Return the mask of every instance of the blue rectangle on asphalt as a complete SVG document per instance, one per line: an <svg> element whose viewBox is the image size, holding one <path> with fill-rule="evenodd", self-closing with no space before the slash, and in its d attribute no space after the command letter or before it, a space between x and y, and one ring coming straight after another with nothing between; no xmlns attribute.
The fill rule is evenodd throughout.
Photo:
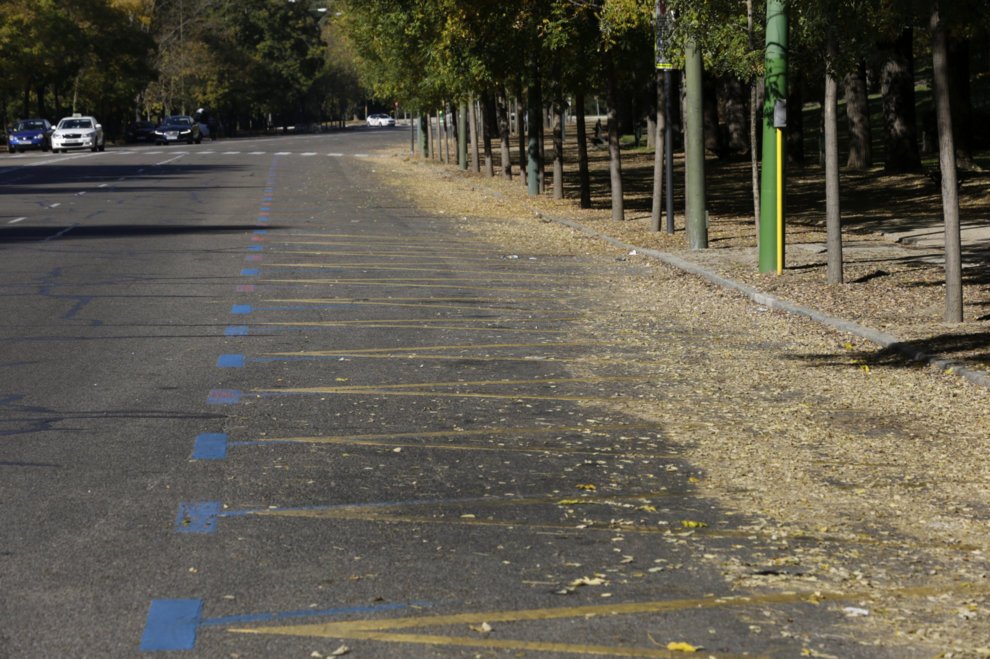
<svg viewBox="0 0 990 659"><path fill-rule="evenodd" d="M192 459L199 460L221 460L226 458L228 443L228 435L223 433L201 433L196 438L192 454Z"/></svg>
<svg viewBox="0 0 990 659"><path fill-rule="evenodd" d="M241 270L240 274L243 276L257 276L259 273L259 269L255 268L246 268Z"/></svg>
<svg viewBox="0 0 990 659"><path fill-rule="evenodd" d="M251 305L233 305L231 311L232 314L239 315L246 315L252 313L252 309Z"/></svg>
<svg viewBox="0 0 990 659"><path fill-rule="evenodd" d="M243 368L245 365L245 356L242 354L224 354L219 357L217 361L217 367L222 368Z"/></svg>
<svg viewBox="0 0 990 659"><path fill-rule="evenodd" d="M198 503L181 503L175 521L175 530L180 533L199 534L210 534L215 533L221 508L220 502L200 502Z"/></svg>
<svg viewBox="0 0 990 659"><path fill-rule="evenodd" d="M230 326L225 328L224 335L227 336L246 336L249 334L249 330L248 326Z"/></svg>
<svg viewBox="0 0 990 659"><path fill-rule="evenodd" d="M259 252L263 251L263 246L257 245L252 245L247 248L247 251L254 252Z"/></svg>
<svg viewBox="0 0 990 659"><path fill-rule="evenodd" d="M207 404L214 405L231 405L240 403L242 392L238 390L226 389L215 389L208 392Z"/></svg>
<svg viewBox="0 0 990 659"><path fill-rule="evenodd" d="M202 601L194 599L153 600L150 605L140 646L140 651L176 651L191 650L195 647L197 628L201 619Z"/></svg>

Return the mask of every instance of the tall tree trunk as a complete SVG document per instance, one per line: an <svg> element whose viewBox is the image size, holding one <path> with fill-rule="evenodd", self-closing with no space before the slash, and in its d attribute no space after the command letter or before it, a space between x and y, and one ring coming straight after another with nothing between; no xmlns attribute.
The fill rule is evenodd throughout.
<svg viewBox="0 0 990 659"><path fill-rule="evenodd" d="M468 113L470 140L471 158L471 170L476 173L480 173L480 152L478 140L477 110L475 100L472 96L468 103Z"/></svg>
<svg viewBox="0 0 990 659"><path fill-rule="evenodd" d="M583 89L579 89L575 94L575 103L577 108L576 121L576 137L578 149L579 180L580 194L580 208L591 208L590 178L587 145L587 137L585 111L585 93Z"/></svg>
<svg viewBox="0 0 990 659"><path fill-rule="evenodd" d="M835 36L829 33L827 41L827 54L824 107L823 106L825 147L826 224L827 234L827 279L829 284L838 284L843 282L843 266L840 203L840 189L838 155L838 83L833 68L836 58L836 50Z"/></svg>
<svg viewBox="0 0 990 659"><path fill-rule="evenodd" d="M940 17L940 1L934 0L930 20L933 64L934 98L936 110L939 141L939 157L941 176L941 188L945 229L945 259L946 293L945 322L956 323L963 321L963 302L961 268L961 239L956 167L949 83L947 34Z"/></svg>
<svg viewBox="0 0 990 659"><path fill-rule="evenodd" d="M508 101L505 86L501 84L498 87L496 105L498 116L498 126L500 145L500 160L503 178L511 181L512 175L512 165L510 149L510 131L508 105Z"/></svg>
<svg viewBox="0 0 990 659"><path fill-rule="evenodd" d="M563 199L564 195L563 187L564 140L565 102L562 95L562 88L556 84L554 91L553 113L554 117L552 132L553 140L553 178L552 182L554 199Z"/></svg>
<svg viewBox="0 0 990 659"><path fill-rule="evenodd" d="M653 137L654 148L654 163L653 186L651 213L651 231L657 232L661 231L661 220L663 212L663 195L664 177L665 145L664 133L666 129L665 100L664 89L664 71L658 68L655 74L656 96L656 118L653 124L655 133Z"/></svg>
<svg viewBox="0 0 990 659"><path fill-rule="evenodd" d="M891 172L905 172L918 170L921 164L917 140L914 83L913 32L912 28L906 28L894 43L888 44L886 59L881 70L881 87L883 98L886 149L885 168Z"/></svg>
<svg viewBox="0 0 990 659"><path fill-rule="evenodd" d="M527 140L524 120L523 118L525 105L523 101L523 90L521 78L517 77L515 81L516 111L517 136L518 144L519 163L520 175L523 185L528 185L528 175L527 166L528 162L527 149Z"/></svg>
<svg viewBox="0 0 990 659"><path fill-rule="evenodd" d="M608 80L607 84L608 100L608 117L607 122L608 140L610 160L609 164L611 196L612 219L618 221L624 220L624 204L620 146L619 142L618 95L618 84L616 78L615 63L613 57L608 55Z"/></svg>
<svg viewBox="0 0 990 659"><path fill-rule="evenodd" d="M867 90L866 67L865 61L861 60L854 71L847 74L844 79L844 94L846 102L846 113L848 125L849 143L849 152L846 167L851 170L865 170L872 166L872 136L869 118L869 102Z"/></svg>
<svg viewBox="0 0 990 659"><path fill-rule="evenodd" d="M495 132L495 118L494 98L490 92L486 92L482 97L482 121L483 141L485 165L486 174L490 177L494 177L494 160L492 146L492 137Z"/></svg>
<svg viewBox="0 0 990 659"><path fill-rule="evenodd" d="M532 70L532 80L528 89L527 98L528 102L527 125L528 136L527 147L527 186L528 194L532 196L538 195L542 192L543 154L543 109L542 90L538 65L535 61L531 64Z"/></svg>
<svg viewBox="0 0 990 659"><path fill-rule="evenodd" d="M762 87L762 81L760 77L754 75L750 83L749 115L750 125L750 154L752 195L754 206L754 222L756 233L757 248L759 248L760 224L761 193L760 180L759 125L760 126L759 110L762 106L760 91ZM747 0L748 45L751 51L756 49L752 0Z"/></svg>

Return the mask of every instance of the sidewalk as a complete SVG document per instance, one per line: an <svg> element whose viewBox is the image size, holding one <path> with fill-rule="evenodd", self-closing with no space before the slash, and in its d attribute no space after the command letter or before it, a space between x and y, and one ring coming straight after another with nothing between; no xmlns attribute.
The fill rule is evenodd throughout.
<svg viewBox="0 0 990 659"><path fill-rule="evenodd" d="M951 370L982 386L990 386L990 223L980 222L985 196L975 181L969 182L963 202L964 323L953 325L944 323L944 285L943 232L938 201L921 176L906 184L881 212L871 212L871 190L857 190L868 177L853 178L844 189L844 196L859 194L866 199L844 206L844 285L827 285L824 215L815 208L819 185L815 175L795 176L789 191L804 207L787 226L784 275L758 273L753 218L710 211L708 250L688 250L682 215L676 215L674 235L649 231L649 200L641 195L627 202L626 221L611 221L608 208L581 210L573 199L554 201L547 196L528 197L518 177L511 182L443 167L437 171L445 184L463 187L456 212L466 215L485 214L563 223L626 252L625 258L654 258L738 291L762 305L804 315L840 330L866 339L879 346L856 355L866 363L911 367L929 361L936 369ZM710 203L716 207L726 191L712 191Z"/></svg>

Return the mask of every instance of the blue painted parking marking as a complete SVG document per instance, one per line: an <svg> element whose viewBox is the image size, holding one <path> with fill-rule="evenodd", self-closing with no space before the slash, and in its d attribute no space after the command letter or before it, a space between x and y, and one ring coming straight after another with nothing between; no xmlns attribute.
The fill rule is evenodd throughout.
<svg viewBox="0 0 990 659"><path fill-rule="evenodd" d="M252 245L247 248L247 251L255 252L259 252L264 250L263 246L259 245Z"/></svg>
<svg viewBox="0 0 990 659"><path fill-rule="evenodd" d="M214 405L230 405L240 403L243 394L240 390L214 389L209 392L207 399L207 404Z"/></svg>
<svg viewBox="0 0 990 659"><path fill-rule="evenodd" d="M191 457L195 460L221 460L226 458L228 445L228 435L223 433L201 433L196 437Z"/></svg>
<svg viewBox="0 0 990 659"><path fill-rule="evenodd" d="M237 304L232 306L231 313L237 315L247 315L252 313L252 305Z"/></svg>
<svg viewBox="0 0 990 659"><path fill-rule="evenodd" d="M199 624L203 605L201 600L193 599L160 599L151 601L140 646L141 651L173 651L192 650L195 646L197 628Z"/></svg>
<svg viewBox="0 0 990 659"><path fill-rule="evenodd" d="M420 609L434 608L435 603L426 601L401 602L337 607L324 609L306 609L223 616L212 618L202 618L204 602L197 599L160 599L151 601L140 648L144 652L185 651L194 650L199 630L225 626L264 623L305 618L332 617L392 612L411 608Z"/></svg>
<svg viewBox="0 0 990 659"><path fill-rule="evenodd" d="M261 271L257 268L243 268L240 273L243 276L258 276Z"/></svg>
<svg viewBox="0 0 990 659"><path fill-rule="evenodd" d="M221 512L221 504L217 502L198 502L194 503L181 503L175 521L175 530L180 533L195 534L212 534L216 532L217 522Z"/></svg>
<svg viewBox="0 0 990 659"><path fill-rule="evenodd" d="M219 357L217 361L217 367L222 368L244 368L246 361L244 354L224 354Z"/></svg>
<svg viewBox="0 0 990 659"><path fill-rule="evenodd" d="M245 336L249 335L249 327L242 325L240 326L228 326L224 331L224 335L232 337L237 336Z"/></svg>

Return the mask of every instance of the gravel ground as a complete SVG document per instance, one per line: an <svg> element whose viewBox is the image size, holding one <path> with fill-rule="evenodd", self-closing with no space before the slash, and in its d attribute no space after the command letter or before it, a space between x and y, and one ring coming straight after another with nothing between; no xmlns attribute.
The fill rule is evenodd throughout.
<svg viewBox="0 0 990 659"><path fill-rule="evenodd" d="M648 218L631 213L629 222L608 221L605 209L582 211L571 202L528 198L521 182L490 179L396 154L380 154L373 162L378 175L424 208L459 219L460 230L507 251L603 259L614 274L603 281L574 283L596 292L602 306L582 330L634 346L643 359L624 365L630 374L656 373L662 358L670 364L670 347L659 341L667 315L689 318L699 337L696 346L679 355L663 389L622 407L621 412L665 424L688 460L701 470L700 491L751 522L752 533L780 538L779 551L764 558L761 571L716 554L705 558L739 587L821 592L823 605L829 605L829 593L862 594L849 614L869 630L876 644L926 648L925 656L990 656L990 524L987 507L990 472L990 391L954 375L886 353L872 344L799 317L762 308L742 296L546 219L563 216L632 244L677 253L722 274L791 301L882 330L980 369L988 366L986 319L951 327L941 324L941 266L927 253L895 245L864 229L848 240L846 280L858 283L835 287L824 283L824 255L813 248L825 239L812 218L792 230L789 269L783 277L756 274L754 248L747 243L753 220L741 216L713 217L708 252L687 252L683 230L671 236L647 232ZM979 318L990 302L986 284L977 275L966 285L967 318ZM669 402L697 401L698 417L686 420Z"/></svg>

